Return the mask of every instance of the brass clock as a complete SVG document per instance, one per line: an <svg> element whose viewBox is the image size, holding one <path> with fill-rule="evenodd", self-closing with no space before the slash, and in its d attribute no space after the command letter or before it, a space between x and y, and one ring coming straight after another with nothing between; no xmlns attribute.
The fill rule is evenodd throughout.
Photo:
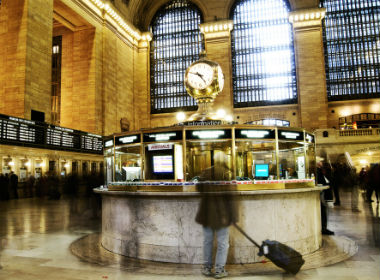
<svg viewBox="0 0 380 280"><path fill-rule="evenodd" d="M185 74L185 86L188 93L200 103L207 102L212 102L213 98L214 100L218 94L218 93L222 91L224 84L224 76L221 68L218 63L202 58L195 62L188 67Z"/></svg>

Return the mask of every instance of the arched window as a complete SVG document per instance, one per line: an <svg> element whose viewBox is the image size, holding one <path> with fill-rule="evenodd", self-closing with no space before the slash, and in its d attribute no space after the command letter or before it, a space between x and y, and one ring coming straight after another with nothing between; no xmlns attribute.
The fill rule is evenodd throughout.
<svg viewBox="0 0 380 280"><path fill-rule="evenodd" d="M380 96L380 5L380 0L326 0L321 2L321 6L326 8L326 12L323 27L323 33L325 56L328 100L339 100L363 98L372 98Z"/></svg>
<svg viewBox="0 0 380 280"><path fill-rule="evenodd" d="M200 52L204 49L204 45L199 26L202 20L201 14L198 8L186 0L175 0L170 2L157 12L151 24L151 31L153 35L153 39L151 43L151 81L150 85L151 89L151 113L156 113L173 112L179 109L184 110L196 110L197 108L195 100L187 94L184 84L184 76L186 68L193 62L199 59Z"/></svg>
<svg viewBox="0 0 380 280"><path fill-rule="evenodd" d="M297 103L296 73L293 42L292 27L288 19L288 14L290 10L288 3L283 0L241 0L236 3L231 12L231 17L234 23L234 27L231 34L232 38L233 89L234 99L234 107L266 106L267 105Z"/></svg>

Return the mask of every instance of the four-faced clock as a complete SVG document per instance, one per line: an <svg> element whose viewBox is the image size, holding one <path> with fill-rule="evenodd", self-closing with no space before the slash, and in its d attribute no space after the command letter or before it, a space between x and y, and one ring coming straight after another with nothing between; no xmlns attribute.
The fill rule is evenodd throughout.
<svg viewBox="0 0 380 280"><path fill-rule="evenodd" d="M191 65L188 70L187 74L187 81L189 85L195 89L199 90L204 89L210 85L213 81L214 77L214 71L213 67L206 63L199 62L199 63Z"/></svg>
<svg viewBox="0 0 380 280"><path fill-rule="evenodd" d="M224 76L222 72L221 68L218 63L202 58L190 65L186 71L185 76L185 83L186 89L190 95L197 99L208 99L211 97L215 98L218 93L223 90L224 82Z"/></svg>

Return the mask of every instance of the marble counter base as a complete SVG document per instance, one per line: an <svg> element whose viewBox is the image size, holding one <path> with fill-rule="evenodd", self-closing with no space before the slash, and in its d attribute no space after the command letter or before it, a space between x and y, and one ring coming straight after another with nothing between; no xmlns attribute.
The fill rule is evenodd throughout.
<svg viewBox="0 0 380 280"><path fill-rule="evenodd" d="M101 244L109 251L125 256L140 259L163 262L194 264L202 264L202 227L194 221L201 197L197 196L129 196L102 195L103 200L102 211L102 231ZM267 239L280 241L292 247L304 255L317 251L321 247L322 241L320 220L320 208L319 191L316 187L314 191L306 190L302 191L260 194L250 194L242 193L236 196L239 207L239 225L254 239L258 242ZM237 263L251 263L260 262L263 258L257 256L257 248L234 228L230 227L230 248L227 262L232 264Z"/></svg>

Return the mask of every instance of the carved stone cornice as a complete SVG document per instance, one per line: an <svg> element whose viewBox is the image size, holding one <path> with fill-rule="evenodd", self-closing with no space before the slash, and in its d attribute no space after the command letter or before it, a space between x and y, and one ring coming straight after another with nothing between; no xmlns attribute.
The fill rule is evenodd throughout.
<svg viewBox="0 0 380 280"><path fill-rule="evenodd" d="M307 9L297 10L289 13L289 21L293 24L293 28L297 31L298 30L307 29L320 28L322 24L322 21L325 16L325 13L326 9L324 8L316 8L314 9Z"/></svg>

